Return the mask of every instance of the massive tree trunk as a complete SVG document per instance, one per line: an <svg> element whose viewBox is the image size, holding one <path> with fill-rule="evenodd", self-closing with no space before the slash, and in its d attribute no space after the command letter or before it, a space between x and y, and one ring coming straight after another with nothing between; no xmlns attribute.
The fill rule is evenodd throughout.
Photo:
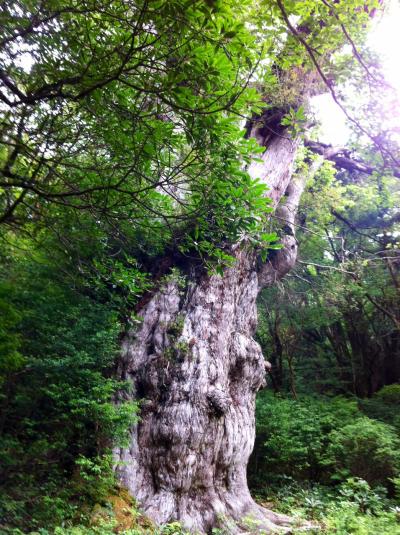
<svg viewBox="0 0 400 535"><path fill-rule="evenodd" d="M271 109L249 126L249 134L266 148L261 161L253 163L248 170L252 177L262 179L268 186L277 219L282 222L282 248L263 263L254 252L244 246L233 247L231 252L236 258L236 263L221 276L212 276L187 269L183 276L173 272L138 312L142 319L140 325L125 337L119 371L120 376L132 384L131 397L141 400L140 422L133 428L130 446L115 452L120 480L138 500L145 513L159 524L176 519L193 532L209 533L213 527L226 526L229 534L247 532L246 519L268 532L291 523L289 518L263 509L254 502L248 490L246 469L255 439L255 395L265 383L266 364L259 345L253 338L257 322L256 298L262 288L274 284L292 268L296 260L295 216L306 177L292 176L298 141L292 140ZM310 70L295 66L295 78L299 85L296 105L303 104L314 90L314 83L321 76L331 88L316 61L313 50L301 35L308 32L307 24L294 28L281 1L277 2L283 17L294 38L305 47L317 70ZM321 153L325 158L336 154L335 148ZM311 164L312 173L320 162ZM272 115L275 122L269 125Z"/></svg>
<svg viewBox="0 0 400 535"><path fill-rule="evenodd" d="M188 272L180 275L172 273L140 310L141 324L125 337L119 375L132 384L132 398L141 400L140 422L132 429L131 446L115 452L120 480L138 501L145 513L157 523L179 520L187 528L195 532L207 533L215 526L227 525L229 533L243 533L247 521L255 522L268 532L280 525L288 525L289 518L263 509L254 502L248 490L246 472L255 437L255 394L265 383L266 364L259 345L253 338L257 322L256 298L262 288L275 282L288 272L294 264L297 252L297 244L294 234L294 217L304 184L304 177L291 177L298 143L282 132L269 139L261 161L250 165L249 173L267 183L278 219L282 221L285 234L281 237L284 247L262 264L255 252L242 247L232 247L237 262L221 276ZM261 143L266 141L257 129L251 132Z"/></svg>

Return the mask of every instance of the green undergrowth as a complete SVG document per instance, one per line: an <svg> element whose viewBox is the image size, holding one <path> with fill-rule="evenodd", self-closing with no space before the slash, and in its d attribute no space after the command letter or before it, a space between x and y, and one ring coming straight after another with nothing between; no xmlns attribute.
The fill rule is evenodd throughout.
<svg viewBox="0 0 400 535"><path fill-rule="evenodd" d="M283 396L275 396L267 390L259 396L257 402L257 435L254 453L249 468L249 478L253 488L274 483L277 478L288 477L299 482L311 482L332 486L345 482L348 478L355 477L363 479L373 487L380 486L385 488L389 494L393 492L392 479L398 477L400 470L400 437L397 425L397 406L386 402L382 403L379 394L367 402L353 398L304 395L296 399ZM375 413L371 411L372 403ZM380 418L381 413L386 418Z"/></svg>
<svg viewBox="0 0 400 535"><path fill-rule="evenodd" d="M372 489L364 480L357 478L349 478L346 482L335 488L322 485L301 484L289 478L278 484L271 485L264 489L259 490L255 497L261 505L278 512L289 514L294 520L293 534L328 535L400 535L400 501L396 498L388 499L383 489ZM88 511L85 520L75 525L65 521L51 529L39 528L33 531L25 531L18 529L0 530L0 533L10 535L95 535L111 535L116 533L123 535L189 535L177 522L158 527L154 526L138 509L134 501L123 488L114 493ZM246 519L249 534L263 534L250 519ZM230 529L215 528L211 535L230 535ZM305 530L302 526L310 522L316 527Z"/></svg>
<svg viewBox="0 0 400 535"><path fill-rule="evenodd" d="M260 491L256 497L258 502L270 509L291 515L298 526L307 521L315 525L315 529L303 529L299 527L293 531L297 534L303 534L349 535L395 535L400 533L400 504L399 500L387 498L385 492L381 489L372 489L363 479L350 478L343 484L335 488L324 485L301 484L287 477L286 480Z"/></svg>
<svg viewBox="0 0 400 535"><path fill-rule="evenodd" d="M398 385L392 385L383 389L370 399L364 400L353 398L304 395L296 399L283 395L277 396L268 391L262 392L257 399L257 435L255 449L250 463L248 476L256 499L267 508L291 515L299 526L305 521L314 523L317 528L306 531L299 527L293 533L317 533L329 535L400 535L400 471L398 413L399 391Z"/></svg>
<svg viewBox="0 0 400 535"><path fill-rule="evenodd" d="M0 310L5 309L6 313L0 316L0 408L0 533L13 533L13 528L29 532L45 527L49 529L77 521L100 500L108 496L115 484L112 468L111 447L126 443L128 429L137 419L137 404L128 400L118 404L114 402L116 394L127 391L127 384L114 378L112 371L118 354L118 339L121 328L120 319L110 303L97 300L91 295L70 286L60 275L56 267L33 262L9 260L9 269L0 269Z"/></svg>
<svg viewBox="0 0 400 535"><path fill-rule="evenodd" d="M351 479L334 491L328 487L317 485L312 486L288 481L280 486L273 486L256 496L258 502L267 508L292 515L294 523L293 534L298 535L400 535L400 508L394 500L389 500L375 490L371 489L365 481L358 479ZM16 535L78 535L111 535L117 533L124 535L189 535L177 522L157 527L139 512L133 501L127 496L124 490L118 495L110 496L108 501L94 507L87 522L74 526L58 526L51 530L39 528L35 531L27 532L16 529L1 533ZM256 528L256 524L247 519L248 533L261 535L265 533ZM229 535L231 530L215 528L211 535ZM316 527L304 529L305 523L311 523Z"/></svg>

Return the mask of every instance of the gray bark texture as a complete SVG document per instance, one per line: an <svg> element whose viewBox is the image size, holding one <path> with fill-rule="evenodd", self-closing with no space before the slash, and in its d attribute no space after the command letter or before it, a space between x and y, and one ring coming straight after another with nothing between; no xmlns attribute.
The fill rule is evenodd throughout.
<svg viewBox="0 0 400 535"><path fill-rule="evenodd" d="M255 395L265 383L266 362L259 346L253 338L257 322L256 298L261 288L273 284L290 270L296 260L297 244L294 234L294 220L304 181L298 178L292 180L292 171L298 143L283 136L271 138L260 162L250 165L249 174L266 182L278 217L286 223L287 232L283 238L284 247L263 264L255 253L239 247L234 248L236 263L221 276L187 274L185 278L172 273L139 312L142 322L124 339L119 375L132 384L132 398L141 400L140 422L132 429L130 446L116 451L117 471L122 483L138 501L145 513L158 524L176 520L193 533L210 533L212 528L225 526L227 533L273 532L279 525L283 531L289 531L290 518L262 508L253 501L248 489L246 477L247 463L253 448L255 435Z"/></svg>

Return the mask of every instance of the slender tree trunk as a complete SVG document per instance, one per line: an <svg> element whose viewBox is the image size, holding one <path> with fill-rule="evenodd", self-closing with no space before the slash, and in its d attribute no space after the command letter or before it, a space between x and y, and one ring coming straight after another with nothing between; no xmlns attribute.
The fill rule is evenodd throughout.
<svg viewBox="0 0 400 535"><path fill-rule="evenodd" d="M273 319L268 319L270 335L273 341L274 349L270 356L271 363L271 367L270 374L272 382L275 392L279 392L282 388L283 384L283 347L279 331L279 311L277 310L275 314ZM268 305L264 304L264 305L268 314L267 306Z"/></svg>
<svg viewBox="0 0 400 535"><path fill-rule="evenodd" d="M269 143L261 162L250 166L249 173L266 181L275 207L285 194L287 234L282 238L284 248L278 251L265 263L261 263L254 252L238 247L232 249L237 262L221 276L199 275L188 271L183 277L171 275L140 311L142 323L125 338L119 373L132 384L131 397L141 400L140 422L132 429L130 446L115 452L120 480L138 501L147 515L159 524L177 519L192 532L208 533L215 526L227 525L229 533L242 533L248 516L270 533L277 525L288 525L289 518L263 509L254 502L248 490L246 472L248 460L253 448L255 435L255 394L264 384L267 364L253 336L257 322L256 298L261 288L272 284L290 270L296 260L297 244L294 234L294 216L303 186L302 180L291 181L297 143L278 135Z"/></svg>
<svg viewBox="0 0 400 535"><path fill-rule="evenodd" d="M355 395L356 383L354 375L354 368L352 360L353 358L348 346L349 342L341 320L339 319L323 330L330 344L335 357L338 368L340 381L345 387L345 391L350 391Z"/></svg>

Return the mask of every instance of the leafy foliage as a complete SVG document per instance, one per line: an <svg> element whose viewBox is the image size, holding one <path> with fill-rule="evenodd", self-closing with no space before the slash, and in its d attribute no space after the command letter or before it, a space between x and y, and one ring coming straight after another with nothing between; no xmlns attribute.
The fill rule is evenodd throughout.
<svg viewBox="0 0 400 535"><path fill-rule="evenodd" d="M361 418L357 421L346 425L340 429L332 431L327 452L328 462L334 464L337 477L343 478L350 475L358 476L372 484L387 483L390 478L397 475L400 467L399 444L399 438L391 427L386 424L365 418Z"/></svg>
<svg viewBox="0 0 400 535"><path fill-rule="evenodd" d="M399 446L399 437L393 427L363 415L359 410L356 402L342 398L303 397L298 400L275 397L268 392L258 397L257 404L257 440L249 475L255 477L254 484L259 484L268 478L272 481L282 481L286 478L292 478L299 481L313 481L327 484L345 480L351 477L361 478L372 485L382 484L390 487L390 479L398 475L400 469Z"/></svg>
<svg viewBox="0 0 400 535"><path fill-rule="evenodd" d="M399 339L399 274L398 219L397 206L399 199L398 179L389 175L362 175L356 171L337 171L331 162L326 162L309 182L301 202L297 236L299 240L300 262L284 281L281 287L264 291L260 305L260 325L258 336L267 357L273 363L272 373L276 390L294 383L297 391L314 391L319 393L344 394L351 393L359 397L370 397L381 388L398 382L400 366ZM308 149L302 153L298 166L301 173L311 154Z"/></svg>
<svg viewBox="0 0 400 535"><path fill-rule="evenodd" d="M299 524L306 519L311 520L316 526L315 533L368 535L372 533L392 534L399 533L398 500L392 490L398 479L390 476L400 470L398 441L399 437L391 426L365 416L358 408L355 401L342 398L332 398L303 396L296 400L265 392L257 399L257 436L255 448L249 468L249 480L261 504L289 514L299 520ZM310 533L300 528L294 530L295 533Z"/></svg>
<svg viewBox="0 0 400 535"><path fill-rule="evenodd" d="M276 399L268 393L258 397L257 406L257 442L264 439L264 443L256 453L257 457L262 456L259 461L265 463L265 472L271 475L294 477L301 479L324 480L328 475L325 462L327 448L330 441L329 435L338 426L352 421L354 417L358 416L357 404L339 398L330 401L322 399L305 398L301 402L289 399Z"/></svg>
<svg viewBox="0 0 400 535"><path fill-rule="evenodd" d="M129 426L135 421L136 406L130 403L114 404L113 399L116 392L125 386L110 376L118 350L117 344L120 327L117 315L109 304L101 304L63 284L53 266L49 268L33 262L9 262L10 271L3 271L0 289L3 300L6 294L10 309L18 311L18 315L5 316L0 328L18 348L9 353L2 369L0 402L2 407L0 451L3 490L9 497L2 501L1 519L20 526L31 526L56 523L74 514L78 502L102 499L101 482L107 478L106 488L113 484L108 475L112 467L103 453L114 444L124 440ZM96 482L84 478L88 470L96 475ZM75 499L76 504L66 502L67 497Z"/></svg>
<svg viewBox="0 0 400 535"><path fill-rule="evenodd" d="M2 110L3 119L1 163L1 221L13 227L29 229L42 225L52 229L76 255L76 244L69 231L100 239L106 254L122 248L129 255L129 243L141 248L158 253L172 241L213 257L215 249L235 240L240 232L256 231L262 227L259 215L265 205L264 190L251 184L241 164L255 148L254 142L244 139L237 116L258 108L261 98L247 85L261 57L261 48L238 14L251 16L251 2L236 2L212 4L175 0L171 2L134 2L128 8L121 2L48 3L44 6L17 2L9 3L3 17L4 37L0 59L4 67L5 87L0 99L12 113Z"/></svg>

